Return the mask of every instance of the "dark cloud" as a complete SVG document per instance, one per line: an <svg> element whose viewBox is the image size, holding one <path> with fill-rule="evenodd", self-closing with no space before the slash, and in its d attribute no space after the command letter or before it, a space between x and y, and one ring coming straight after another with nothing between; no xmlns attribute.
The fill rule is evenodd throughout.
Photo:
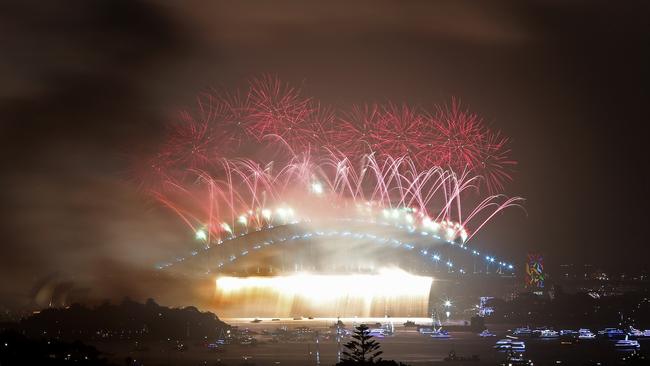
<svg viewBox="0 0 650 366"><path fill-rule="evenodd" d="M306 3L298 1L196 2L103 1L24 2L3 5L0 17L0 159L2 163L0 205L2 298L28 293L37 281L55 272L100 296L125 293L151 296L154 288L123 280L122 273L133 273L142 278L157 278L147 270L156 261L184 248L185 231L168 213L143 199L128 181L129 156L154 146L167 122L180 108L192 104L195 93L212 86L229 85L266 71L304 87L306 93L337 106L376 100L405 101L426 106L445 102L456 96L513 139L513 156L521 163L508 193L526 196L528 216L514 211L503 214L478 239L476 244L520 261L528 250L542 252L551 262L574 261L612 262L622 268L628 262L642 263L645 250L645 225L648 183L643 128L647 118L643 109L648 95L648 5L642 1L617 4L602 2L492 2L488 4L461 1L396 3L391 1Z"/></svg>
<svg viewBox="0 0 650 366"><path fill-rule="evenodd" d="M165 218L155 215L127 184L125 163L127 150L133 152L133 143L150 144L160 132L164 116L149 106L151 99L146 90L151 79L179 60L189 41L184 39L182 27L162 8L148 4L127 1L79 2L41 4L37 2L16 4L3 15L5 45L2 73L5 84L0 88L1 133L2 139L3 188L0 197L4 208L0 216L3 235L1 285L6 292L27 294L30 284L52 271L64 271L84 280L84 286L97 286L92 281L133 262L150 266L160 252L180 239L173 232L161 231ZM113 265L97 265L108 262Z"/></svg>

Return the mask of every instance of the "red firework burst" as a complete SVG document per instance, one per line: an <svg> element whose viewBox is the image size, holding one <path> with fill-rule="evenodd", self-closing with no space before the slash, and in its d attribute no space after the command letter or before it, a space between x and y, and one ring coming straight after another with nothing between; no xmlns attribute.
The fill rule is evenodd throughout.
<svg viewBox="0 0 650 366"><path fill-rule="evenodd" d="M375 151L378 146L378 142L375 138L376 129L379 124L382 117L379 105L373 104L371 105L355 106L348 112L335 122L335 131L332 132L332 138L337 148L347 156L352 159L358 159L363 155Z"/></svg>
<svg viewBox="0 0 650 366"><path fill-rule="evenodd" d="M481 161L480 157L483 152L483 143L487 132L478 116L465 110L460 110L460 103L453 99L451 107L438 108L438 113L434 116L430 117L430 122L434 127L431 136L433 140L431 154L429 158L431 164L440 166L449 167L456 171L462 171L466 169L472 169Z"/></svg>
<svg viewBox="0 0 650 366"><path fill-rule="evenodd" d="M304 137L305 131L304 121L310 114L310 99L302 96L299 90L270 76L251 80L249 94L251 105L251 116L253 120L250 131L256 138L261 139L269 135L275 135L287 141Z"/></svg>
<svg viewBox="0 0 650 366"><path fill-rule="evenodd" d="M217 128L222 131L222 136L226 139L220 142L228 152L233 152L248 140L250 140L255 121L252 115L251 103L249 94L243 94L239 92L231 93L220 92L206 95L205 99L209 102L210 116Z"/></svg>
<svg viewBox="0 0 650 366"><path fill-rule="evenodd" d="M212 118L201 114L200 119L195 119L189 112L183 112L179 121L171 125L164 146L162 155L168 159L167 164L171 166L179 166L187 168L203 168L219 158L223 157L226 147L223 143L225 139L224 133L212 123Z"/></svg>
<svg viewBox="0 0 650 366"><path fill-rule="evenodd" d="M309 112L304 118L300 128L293 128L289 131L287 131L281 136L286 143L290 146L294 153L316 153L325 149L336 151L336 142L334 138L334 124L336 120L335 111L331 108L322 106L322 105L313 103L308 108Z"/></svg>
<svg viewBox="0 0 650 366"><path fill-rule="evenodd" d="M510 149L507 147L508 143L508 138L502 137L499 133L489 132L484 141L479 164L476 165L474 171L483 177L486 187L490 193L495 193L503 190L506 183L512 181L512 172L517 164L517 162L509 157Z"/></svg>
<svg viewBox="0 0 650 366"><path fill-rule="evenodd" d="M414 158L420 153L427 143L427 135L428 131L421 116L414 110L406 105L396 106L391 104L381 110L378 122L371 133L372 138L375 142L374 149L381 156L389 156L393 157L406 156Z"/></svg>
<svg viewBox="0 0 650 366"><path fill-rule="evenodd" d="M162 150L146 170L151 177L158 175L163 180L185 180L191 170L215 170L222 157L238 157L258 149L260 141L270 147L278 147L270 142L281 141L287 149L281 149L281 155L287 158L286 151L291 150L290 157L302 154L318 157L332 154L358 162L365 154L374 154L377 160L408 158L409 163L420 169L428 169L434 166L450 168L456 172L468 171L483 177L483 185L491 192L501 191L512 178L511 174L516 162L509 158L508 140L486 127L478 116L461 108L460 103L453 99L450 106L438 108L434 115L403 105L373 105L356 106L339 117L334 109L325 107L301 95L299 90L272 77L266 76L249 81L249 91L242 93L207 93L199 96L196 110L182 113L180 120L171 125ZM243 144L253 148L241 148Z"/></svg>

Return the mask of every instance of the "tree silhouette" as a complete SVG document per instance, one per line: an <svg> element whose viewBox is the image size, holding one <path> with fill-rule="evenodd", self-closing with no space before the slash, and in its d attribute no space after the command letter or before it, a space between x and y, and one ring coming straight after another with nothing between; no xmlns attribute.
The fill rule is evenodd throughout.
<svg viewBox="0 0 650 366"><path fill-rule="evenodd" d="M364 324L360 324L355 330L352 337L354 339L344 345L347 350L342 352L342 364L372 364L382 359L378 357L384 352L380 350L380 345L370 333L369 328Z"/></svg>

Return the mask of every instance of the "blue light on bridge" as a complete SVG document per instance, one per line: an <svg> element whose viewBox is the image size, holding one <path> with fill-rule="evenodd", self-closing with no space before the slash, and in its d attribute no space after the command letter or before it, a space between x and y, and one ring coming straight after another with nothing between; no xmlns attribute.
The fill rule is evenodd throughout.
<svg viewBox="0 0 650 366"><path fill-rule="evenodd" d="M322 231L292 233L285 237L280 237L274 240L278 242L285 242L295 240L309 240L318 236L330 236L351 237L357 239L369 239L379 244L389 244L396 248L402 248L408 250L413 250L417 248L420 254L425 257L430 257L433 261L438 262L442 261L449 267L450 271L454 264L448 256L443 261L441 255L431 253L428 248L419 244L405 243L395 238L388 236L379 236L373 233L360 232L356 230L349 230L341 231L334 230L326 232ZM502 269L514 270L513 264L497 260L495 256L487 255L485 257L488 264L496 263L498 269L496 273L502 273ZM441 240L437 235L431 233L431 238L436 238L443 242L449 243L450 246L462 249L469 252L474 256L478 256L482 253L476 250L471 250L463 243L455 243L452 241ZM250 250L258 250L265 246L271 245L274 242L270 239L252 246ZM232 262L249 253L248 250L244 250L239 256L231 255L228 259ZM236 237L220 239L213 243L221 244L235 240L240 240ZM163 270L174 265L174 262L156 265L156 269ZM180 263L191 257L176 257L175 262ZM200 251L194 250L189 253L193 257L198 255ZM428 236L430 233L423 231L418 233L422 236ZM457 273L466 274L465 269L459 268ZM207 251L210 247L210 243L207 243L203 249ZM414 231L409 226L409 232ZM219 267L224 266L221 262ZM402 226L402 230L407 228Z"/></svg>

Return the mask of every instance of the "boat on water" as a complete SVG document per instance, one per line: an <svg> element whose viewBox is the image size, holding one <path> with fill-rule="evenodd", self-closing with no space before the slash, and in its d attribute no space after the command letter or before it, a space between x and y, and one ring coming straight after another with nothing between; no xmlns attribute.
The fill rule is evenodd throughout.
<svg viewBox="0 0 650 366"><path fill-rule="evenodd" d="M564 329L559 331L560 336L576 336L580 333L578 331L566 329Z"/></svg>
<svg viewBox="0 0 650 366"><path fill-rule="evenodd" d="M480 333L479 334L480 337L492 337L497 336L493 333L491 333L487 328Z"/></svg>
<svg viewBox="0 0 650 366"><path fill-rule="evenodd" d="M638 329L636 329L630 326L628 331L627 332L628 335L632 337L639 338L649 338L650 336L650 330L644 330L642 331Z"/></svg>
<svg viewBox="0 0 650 366"><path fill-rule="evenodd" d="M435 310L432 314L432 324L431 331L429 334L431 338L438 339L446 339L450 338L450 335L448 331L442 329L442 324L438 318L436 313Z"/></svg>
<svg viewBox="0 0 650 366"><path fill-rule="evenodd" d="M625 336L626 334L623 330L616 328L605 328L605 329L598 331L598 334L608 338L620 338Z"/></svg>
<svg viewBox="0 0 650 366"><path fill-rule="evenodd" d="M254 338L249 336L246 337L242 338L241 338L239 342L242 345L251 345L255 343L256 342Z"/></svg>
<svg viewBox="0 0 650 366"><path fill-rule="evenodd" d="M386 336L386 330L382 328L373 328L375 329L370 329L369 335L373 336L374 337L382 338Z"/></svg>
<svg viewBox="0 0 650 366"><path fill-rule="evenodd" d="M258 318L255 318L255 319L250 322L253 323L258 323L262 322L262 320Z"/></svg>
<svg viewBox="0 0 650 366"><path fill-rule="evenodd" d="M618 349L639 349L640 345L638 341L636 340L632 340L628 339L628 336L625 336L625 339L617 340L614 346Z"/></svg>
<svg viewBox="0 0 650 366"><path fill-rule="evenodd" d="M408 320L404 323L403 322L403 326L407 328L412 327L417 327L417 325L414 321Z"/></svg>
<svg viewBox="0 0 650 366"><path fill-rule="evenodd" d="M525 343L522 341L515 341L511 342L511 349L517 351L524 351L526 348Z"/></svg>
<svg viewBox="0 0 650 366"><path fill-rule="evenodd" d="M578 339L594 339L596 338L596 334L595 334L588 329L583 328L578 331Z"/></svg>
<svg viewBox="0 0 650 366"><path fill-rule="evenodd" d="M519 328L516 328L512 333L517 336L530 336L534 333L533 332L529 327L523 327Z"/></svg>
<svg viewBox="0 0 650 366"><path fill-rule="evenodd" d="M532 366L533 364L532 360L528 359L524 357L523 353L514 351L509 351L507 356L505 362L501 363L501 366Z"/></svg>
<svg viewBox="0 0 650 366"><path fill-rule="evenodd" d="M434 330L430 335L430 337L440 339L447 339L451 337L449 333L447 331L440 329L436 330Z"/></svg>
<svg viewBox="0 0 650 366"><path fill-rule="evenodd" d="M509 350L520 351L524 351L526 347L524 342L507 338L500 340L496 342L494 348L498 350L506 350L511 351Z"/></svg>
<svg viewBox="0 0 650 366"><path fill-rule="evenodd" d="M545 329L544 329L539 332L539 338L548 339L554 339L559 337L560 336L559 332L553 330Z"/></svg>

